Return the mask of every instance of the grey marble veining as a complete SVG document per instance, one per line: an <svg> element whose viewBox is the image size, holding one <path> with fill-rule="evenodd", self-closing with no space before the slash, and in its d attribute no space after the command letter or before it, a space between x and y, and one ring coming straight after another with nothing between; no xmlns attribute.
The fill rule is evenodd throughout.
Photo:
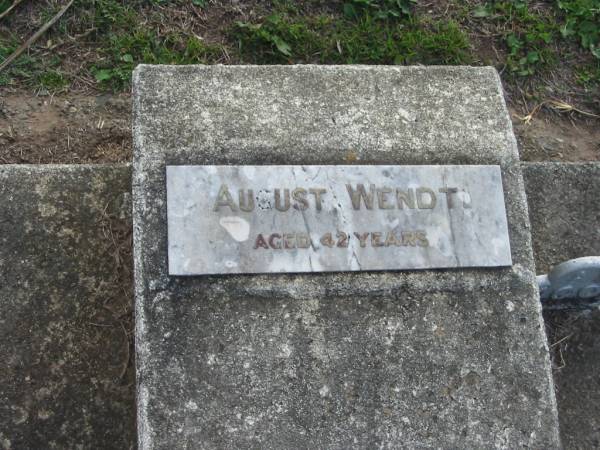
<svg viewBox="0 0 600 450"><path fill-rule="evenodd" d="M167 166L168 255L170 275L187 275L238 273L305 272L379 270L466 267L487 267L512 265L500 169L496 166L370 166Z"/></svg>

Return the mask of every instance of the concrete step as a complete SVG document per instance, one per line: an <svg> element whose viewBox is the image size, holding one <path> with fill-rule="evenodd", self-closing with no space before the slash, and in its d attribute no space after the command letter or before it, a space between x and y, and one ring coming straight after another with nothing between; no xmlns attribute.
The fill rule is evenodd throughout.
<svg viewBox="0 0 600 450"><path fill-rule="evenodd" d="M523 170L528 200L537 273L547 273L555 265L569 259L586 256L600 255L600 163L523 163ZM565 448L580 449L600 448L600 311L589 313L545 313L548 337L554 359L554 376L563 444Z"/></svg>
<svg viewBox="0 0 600 450"><path fill-rule="evenodd" d="M84 448L129 449L135 441L135 391L133 366L131 288L132 283L131 254L130 169L126 166L18 166L0 166L0 343L0 449Z"/></svg>

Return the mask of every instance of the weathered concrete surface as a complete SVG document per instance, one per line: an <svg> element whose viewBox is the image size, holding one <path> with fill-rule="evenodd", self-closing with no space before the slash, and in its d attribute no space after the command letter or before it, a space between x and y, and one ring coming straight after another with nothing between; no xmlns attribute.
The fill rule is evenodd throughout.
<svg viewBox="0 0 600 450"><path fill-rule="evenodd" d="M528 198L537 270L538 274L547 273L552 266L569 259L600 254L600 163L567 164L563 163L532 163L523 165ZM600 372L600 311L588 314L560 312L546 315L549 337L554 351L554 376L563 444L567 449L588 449L600 447L600 385L598 381Z"/></svg>
<svg viewBox="0 0 600 450"><path fill-rule="evenodd" d="M0 362L0 449L83 448L130 449L135 441L134 424L133 366L129 361L130 291L130 168L123 166L0 166Z"/></svg>
<svg viewBox="0 0 600 450"><path fill-rule="evenodd" d="M55 440L59 448L99 447L108 448L130 448L134 440L134 391L132 370L127 371L124 385L119 379L123 337L118 329L103 327L92 330L107 333L102 340L91 345L87 339L66 340L54 333L48 354L41 355L29 331L46 330L48 313L41 314L37 309L33 317L27 309L19 316L29 325L16 336L8 335L2 322L4 348L0 347L4 361L10 350L25 362L17 367L5 364L9 371L0 374L2 402L0 406L0 448L6 448L12 437L12 448L38 448ZM120 206L121 190L127 191L130 173L126 166L102 167L25 167L1 166L0 171L1 215L0 234L3 238L0 276L3 294L9 292L5 270L19 271L14 264L25 258L8 256L19 254L33 241L31 230L27 239L13 240L9 254L5 238L16 228L23 230L27 223L36 225L35 248L54 256L43 265L72 266L76 274L83 267L85 273L108 273L106 280L113 279L114 273L105 267L113 261L105 252L95 251L94 261L90 261L89 249L84 251L64 236L56 237L56 215L44 218L53 240L68 247L64 250L56 249L50 254L50 243L44 238L50 234L42 229L40 209L44 210L49 198L68 212L68 223L75 225L77 236L87 235L86 248L97 242L102 249L106 243L95 219L81 219L80 195L68 191L88 192L88 180L102 180L107 199L117 199L109 211L112 223L128 211ZM600 206L595 194L600 190L600 164L523 163L522 167L526 185L538 273L545 273L552 265L570 258L600 253L598 229ZM556 382L561 434L565 448L574 449L595 448L599 446L600 389L596 377L600 370L600 314L583 315L560 313L548 317L552 342L568 338L553 349L561 348L562 358L556 351L554 377ZM67 382L76 381L74 386L57 385L65 394L52 399L53 419L74 423L78 428L70 430L70 436L52 437L62 434L55 422L47 424L37 417L38 399L34 400L35 385L42 386L54 378L47 379L54 355L69 353L79 359L79 363L71 361L71 367L87 360L93 368L85 368L81 376L90 377L90 369L103 388L95 394L85 390L93 387L90 378L77 380L70 374ZM81 305L81 293L76 294L69 288L68 292L61 290L60 309L50 318L64 328L73 329L72 324L78 320L88 321L83 310L79 316L73 314ZM19 263L20 277L29 274L29 293L21 293L26 299L33 292L56 290L56 279L48 284L48 277L31 268ZM31 405L27 423L17 419L23 412L12 407L6 396L9 392ZM57 191L40 196L32 195L38 183ZM30 248L25 254L28 261L40 262L43 257ZM6 202L6 197L25 198L27 208ZM15 299L0 295L3 305L14 305ZM33 372L38 372L38 379L28 384L24 379ZM83 422L82 411L87 411L89 427L79 428ZM115 286L103 290L108 298L115 295ZM8 206L14 221L4 223ZM98 406L89 404L92 394L100 399ZM0 318L8 317L6 309L0 307ZM127 283L125 270L118 284ZM95 209L88 212L94 216L102 213ZM37 342L48 337L45 333L37 337ZM83 254L83 264L74 260ZM131 262L125 257L120 263L127 265ZM10 306L11 320L14 315L14 306ZM118 355L112 355L111 348L117 349ZM42 286L34 286L34 280L41 282ZM13 290L18 281L9 283ZM84 231L91 226L92 233ZM377 292L378 298L386 294Z"/></svg>
<svg viewBox="0 0 600 450"><path fill-rule="evenodd" d="M533 243L537 274L547 274L552 267L568 259L586 256L596 256L600 254L600 163L523 163L523 169L532 225Z"/></svg>
<svg viewBox="0 0 600 450"><path fill-rule="evenodd" d="M134 237L136 280L136 341L138 360L138 418L140 448L359 448L386 447L555 448L559 446L557 419L547 350L536 286L523 184L516 146L496 72L488 68L325 67L319 66L263 67L141 67L134 74ZM356 161L367 164L501 164L513 260L512 268L441 271L179 278L167 276L165 169L166 164L341 164Z"/></svg>

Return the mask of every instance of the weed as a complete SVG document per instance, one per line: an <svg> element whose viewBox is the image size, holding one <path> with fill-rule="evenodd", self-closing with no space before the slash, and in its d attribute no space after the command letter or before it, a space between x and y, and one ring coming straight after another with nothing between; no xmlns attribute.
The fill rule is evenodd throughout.
<svg viewBox="0 0 600 450"><path fill-rule="evenodd" d="M256 63L278 63L287 62L291 59L301 62L308 62L316 56L327 45L324 38L319 34L319 30L329 22L327 19L306 19L302 21L291 21L277 14L266 17L262 23L256 24L237 22L232 32L233 37L238 41L238 48L242 56Z"/></svg>
<svg viewBox="0 0 600 450"><path fill-rule="evenodd" d="M381 26L366 18L354 27L338 23L334 35L335 42L339 44L339 51L326 53L328 59L339 63L360 64L462 64L470 62L469 43L467 38L454 22L446 22L409 20L402 24Z"/></svg>
<svg viewBox="0 0 600 450"><path fill-rule="evenodd" d="M132 6L124 6L128 3L123 4L115 0L83 0L81 5L83 13L86 17L87 26L96 28L99 33L113 32L120 29L130 28L136 25L136 13Z"/></svg>
<svg viewBox="0 0 600 450"><path fill-rule="evenodd" d="M50 91L60 90L66 87L69 83L68 79L59 71L54 69L50 69L42 72L38 75L37 79L37 83L42 87Z"/></svg>
<svg viewBox="0 0 600 450"><path fill-rule="evenodd" d="M531 10L527 2L520 0L492 2L477 6L472 14L473 17L491 21L497 25L499 29L504 30L503 36L508 52L506 64L510 72L521 76L528 76L532 75L542 68L551 66L556 60L555 52L552 46L558 33L558 28L552 16Z"/></svg>
<svg viewBox="0 0 600 450"><path fill-rule="evenodd" d="M600 61L595 64L591 64L580 67L576 69L577 81L579 84L587 88L589 88L600 83Z"/></svg>
<svg viewBox="0 0 600 450"><path fill-rule="evenodd" d="M553 42L553 35L545 30L545 25L533 27L530 31L523 33L511 33L506 38L506 43L509 50L509 54L507 60L507 65L510 70L521 76L533 75L540 67L556 60L553 53L547 46Z"/></svg>

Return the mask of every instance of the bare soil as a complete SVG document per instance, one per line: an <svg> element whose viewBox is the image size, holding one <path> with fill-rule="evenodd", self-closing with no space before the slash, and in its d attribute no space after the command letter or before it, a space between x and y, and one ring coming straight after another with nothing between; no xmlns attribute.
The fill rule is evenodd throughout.
<svg viewBox="0 0 600 450"><path fill-rule="evenodd" d="M17 92L0 97L0 163L109 163L130 161L132 152L131 127L131 98L129 94L105 94L101 95L69 94L38 96L25 92ZM576 112L561 114L540 109L527 124L522 118L528 114L519 106L511 105L510 110L523 161L591 161L600 160L600 120L592 117L586 117Z"/></svg>
<svg viewBox="0 0 600 450"><path fill-rule="evenodd" d="M51 96L38 96L23 94L13 94L0 99L0 163L108 163L129 161L131 154L131 100L129 95L115 95L111 94L96 96L73 95Z"/></svg>
<svg viewBox="0 0 600 450"><path fill-rule="evenodd" d="M515 134L518 141L521 159L525 161L558 161L571 162L600 160L600 120L591 118L587 119L577 118L571 115L561 116L550 113L535 116L528 124L521 120L522 114L518 113L514 109L510 108Z"/></svg>

